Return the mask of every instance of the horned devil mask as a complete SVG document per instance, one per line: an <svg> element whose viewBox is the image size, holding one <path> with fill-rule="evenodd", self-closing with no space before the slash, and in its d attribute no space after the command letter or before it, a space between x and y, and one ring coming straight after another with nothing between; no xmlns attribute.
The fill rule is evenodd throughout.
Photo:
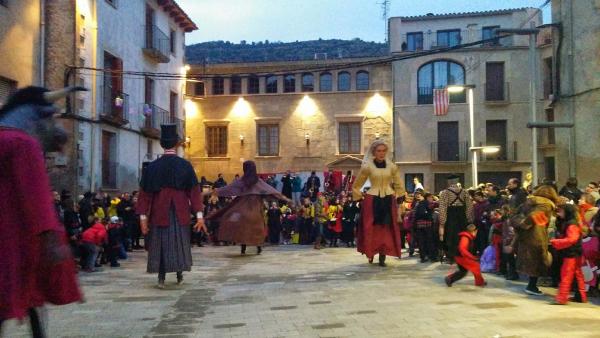
<svg viewBox="0 0 600 338"><path fill-rule="evenodd" d="M68 87L55 91L50 91L46 88L30 86L19 90L9 98L8 102L0 109L0 126L9 127L20 129L28 133L37 138L42 145L45 152L52 152L61 151L68 139L67 134L64 129L57 125L57 122L54 117L58 110L54 103L60 99L65 97L73 92L80 91L87 91L82 87Z"/></svg>

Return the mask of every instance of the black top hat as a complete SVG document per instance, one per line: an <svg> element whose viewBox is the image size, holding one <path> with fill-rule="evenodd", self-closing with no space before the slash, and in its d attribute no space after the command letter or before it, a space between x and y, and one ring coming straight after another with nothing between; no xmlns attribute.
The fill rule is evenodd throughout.
<svg viewBox="0 0 600 338"><path fill-rule="evenodd" d="M167 149L174 148L180 140L180 139L177 133L177 126L174 124L165 124L161 126L161 132L160 143L163 148Z"/></svg>

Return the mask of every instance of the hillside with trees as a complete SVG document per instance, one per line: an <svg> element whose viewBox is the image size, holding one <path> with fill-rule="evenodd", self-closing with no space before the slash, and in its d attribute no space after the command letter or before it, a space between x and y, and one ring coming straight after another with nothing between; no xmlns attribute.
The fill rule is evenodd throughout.
<svg viewBox="0 0 600 338"><path fill-rule="evenodd" d="M288 42L272 42L268 40L256 42L246 42L234 43L227 41L212 41L195 44L186 47L186 58L188 63L195 64L211 64L241 62L260 62L289 61L348 58L383 56L388 55L388 47L386 43L368 42L357 38L350 40L341 40L337 39Z"/></svg>

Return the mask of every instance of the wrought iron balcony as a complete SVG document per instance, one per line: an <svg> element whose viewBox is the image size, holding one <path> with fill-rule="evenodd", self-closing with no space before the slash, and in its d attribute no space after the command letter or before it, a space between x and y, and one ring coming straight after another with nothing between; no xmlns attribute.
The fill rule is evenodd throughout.
<svg viewBox="0 0 600 338"><path fill-rule="evenodd" d="M125 125L129 123L129 95L119 91L113 91L109 86L104 86L103 93L103 108L100 116L102 120L108 123L119 126Z"/></svg>
<svg viewBox="0 0 600 338"><path fill-rule="evenodd" d="M170 60L170 47L171 45L170 38L156 26L152 25L153 26L145 26L145 45L143 49L144 53L154 59L159 63L168 63Z"/></svg>
<svg viewBox="0 0 600 338"><path fill-rule="evenodd" d="M179 137L183 139L185 138L185 130L184 121L174 116L168 111L153 104L144 104L142 107L143 111L142 112L145 117L145 121L141 129L142 134L148 137L160 139L160 126L163 124L176 124Z"/></svg>
<svg viewBox="0 0 600 338"><path fill-rule="evenodd" d="M468 142L435 142L431 144L431 162L466 162L468 158L469 147Z"/></svg>
<svg viewBox="0 0 600 338"><path fill-rule="evenodd" d="M433 89L435 88L429 87L418 87L418 91L417 102L419 104L433 104ZM466 93L464 90L463 92L453 93L449 93L449 103L466 103Z"/></svg>
<svg viewBox="0 0 600 338"><path fill-rule="evenodd" d="M500 150L496 153L487 153L489 154L481 153L481 161L487 162L490 161L513 161L511 162L517 161L517 152L518 154L517 140L512 142L508 142L504 145L500 144ZM492 145L498 145L497 143ZM483 146L485 145L480 145Z"/></svg>

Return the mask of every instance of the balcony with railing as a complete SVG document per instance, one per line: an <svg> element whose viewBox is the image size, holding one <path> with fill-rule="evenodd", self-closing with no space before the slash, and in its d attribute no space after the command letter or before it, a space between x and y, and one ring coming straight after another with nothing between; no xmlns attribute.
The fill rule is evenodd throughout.
<svg viewBox="0 0 600 338"><path fill-rule="evenodd" d="M433 89L435 88L429 87L417 87L417 104L433 104ZM449 103L466 103L466 93L464 90L463 92L449 93Z"/></svg>
<svg viewBox="0 0 600 338"><path fill-rule="evenodd" d="M512 142L508 142L504 145L494 144L490 144L490 146L500 146L500 150L495 153L481 153L481 162L500 161L506 161L513 162L517 161L518 145L516 140ZM481 147L486 145L480 144Z"/></svg>
<svg viewBox="0 0 600 338"><path fill-rule="evenodd" d="M170 60L170 51L171 45L169 36L163 32L156 26L152 25L153 26L145 26L145 44L143 50L145 54L154 59L159 63L168 63Z"/></svg>
<svg viewBox="0 0 600 338"><path fill-rule="evenodd" d="M145 120L140 130L145 136L153 138L160 138L160 126L163 124L176 124L178 134L182 139L186 136L184 134L185 128L183 120L173 116L170 112L153 104L144 104L142 109Z"/></svg>
<svg viewBox="0 0 600 338"><path fill-rule="evenodd" d="M412 33L400 35L400 44L402 52L411 52L450 47L461 44L465 44L495 37L495 32L492 32L480 29L467 29L465 30L460 30L459 36L450 38L444 37L438 40L438 36L437 31L423 31L421 36L412 34ZM473 48L479 48L483 47L487 48L500 47L508 47L516 45L515 44L513 35L500 38L497 38L487 42L470 47Z"/></svg>
<svg viewBox="0 0 600 338"><path fill-rule="evenodd" d="M483 84L484 91L483 96L486 103L494 104L495 103L507 103L510 101L509 94L510 93L509 88L509 82L489 82Z"/></svg>
<svg viewBox="0 0 600 338"><path fill-rule="evenodd" d="M103 107L100 117L104 122L118 126L122 126L129 123L129 95L119 91L111 90L113 89L105 85L103 93Z"/></svg>
<svg viewBox="0 0 600 338"><path fill-rule="evenodd" d="M469 147L468 142L435 142L431 144L431 162L467 162L468 158Z"/></svg>

